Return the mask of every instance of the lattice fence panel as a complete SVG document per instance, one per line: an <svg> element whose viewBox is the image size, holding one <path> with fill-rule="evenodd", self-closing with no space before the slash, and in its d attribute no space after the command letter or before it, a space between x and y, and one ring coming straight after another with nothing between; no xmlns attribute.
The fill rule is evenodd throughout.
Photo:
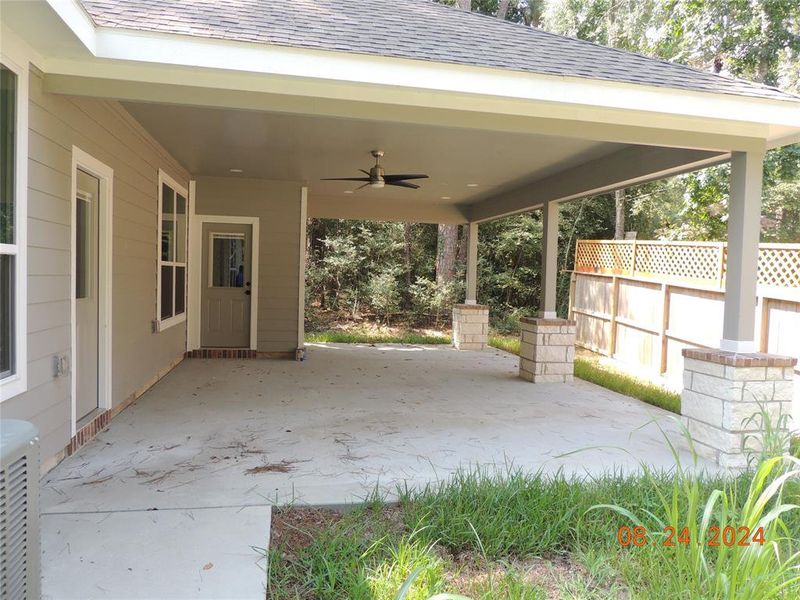
<svg viewBox="0 0 800 600"><path fill-rule="evenodd" d="M721 245L666 244L662 243L637 242L635 272L643 275L698 280L720 280Z"/></svg>
<svg viewBox="0 0 800 600"><path fill-rule="evenodd" d="M800 247L784 246L762 246L759 253L758 276L759 285L779 287L800 288Z"/></svg>
<svg viewBox="0 0 800 600"><path fill-rule="evenodd" d="M618 242L600 241L586 241L582 240L577 243L575 261L575 270L589 272L612 273L618 274L631 272L633 257L633 245Z"/></svg>
<svg viewBox="0 0 800 600"><path fill-rule="evenodd" d="M721 287L726 270L727 252L725 244L678 242L581 240L577 242L575 271L614 274L640 275L644 277L691 280ZM800 244L761 244L759 254L758 279L761 286L788 288L800 288ZM631 269L635 253L635 272Z"/></svg>

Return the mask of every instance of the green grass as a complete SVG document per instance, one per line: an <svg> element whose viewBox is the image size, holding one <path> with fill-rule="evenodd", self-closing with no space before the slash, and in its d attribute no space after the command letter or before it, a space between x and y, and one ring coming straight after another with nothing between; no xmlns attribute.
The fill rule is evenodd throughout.
<svg viewBox="0 0 800 600"><path fill-rule="evenodd" d="M575 376L609 389L638 399L649 404L663 408L676 414L680 414L680 395L646 381L600 365L593 361L577 357L574 364Z"/></svg>
<svg viewBox="0 0 800 600"><path fill-rule="evenodd" d="M489 345L493 347L497 348L516 355L519 355L520 349L520 336L512 336L490 335L489 340Z"/></svg>
<svg viewBox="0 0 800 600"><path fill-rule="evenodd" d="M508 468L503 470L473 470L457 473L453 478L418 490L400 490L400 510L385 511L374 501L344 516L315 538L309 546L285 555L279 544L270 550L269 597L278 599L301 598L367 600L393 600L406 578L419 571L406 598L424 600L437 593L456 592L476 599L495 600L503 599L536 600L545 598L544 584L557 579L564 598L796 598L800 588L796 582L784 595L726 594L720 590L743 569L752 577L751 591L761 581L772 589L792 576L790 569L800 566L800 559L790 555L800 539L800 519L795 509L779 514L766 538L775 544L756 548L752 552L693 545L667 549L658 545L662 523L708 527L703 521L705 506L709 506L709 523L754 524L767 512L753 503L778 472L767 473L750 488L752 473L729 479L718 478L700 479L686 473L611 474L581 480ZM640 518L648 523L649 546L621 548L617 540L618 527L636 525ZM574 565L570 573L539 572L537 580L529 571L538 557L559 557ZM800 502L800 486L784 490L783 502ZM770 510L781 503L774 497L764 505ZM748 582L739 576L739 584L747 588Z"/></svg>
<svg viewBox="0 0 800 600"><path fill-rule="evenodd" d="M406 331L396 334L377 334L358 332L337 331L333 330L320 332L306 333L305 341L311 343L353 343L370 344L385 343L408 344L451 344L451 336L424 334L412 331Z"/></svg>
<svg viewBox="0 0 800 600"><path fill-rule="evenodd" d="M676 414L680 414L680 395L642 379L631 376L614 369L599 364L595 361L576 356L574 367L574 373L576 377L640 400L649 404L663 408ZM514 354L519 354L520 341L518 336L501 336L496 335L490 336L489 345Z"/></svg>

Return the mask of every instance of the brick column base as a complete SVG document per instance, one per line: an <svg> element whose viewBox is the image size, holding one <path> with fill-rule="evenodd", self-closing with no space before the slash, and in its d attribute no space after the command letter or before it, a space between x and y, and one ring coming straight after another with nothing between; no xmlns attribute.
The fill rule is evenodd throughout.
<svg viewBox="0 0 800 600"><path fill-rule="evenodd" d="M761 415L762 410L769 414L773 427L777 427L780 415L791 415L793 394L795 358L759 353L740 354L719 350L687 348L682 351L684 359L684 382L681 397L681 413L699 456L713 460L722 468L737 469L746 467L750 453L758 451L760 447Z"/></svg>
<svg viewBox="0 0 800 600"><path fill-rule="evenodd" d="M489 309L488 305L466 304L458 304L453 307L452 316L452 345L458 350L465 350L469 351L484 350L488 344L488 331Z"/></svg>
<svg viewBox="0 0 800 600"><path fill-rule="evenodd" d="M573 380L573 366L575 353L576 323L565 319L531 318L521 318L521 334L519 376L534 383L553 382L565 383Z"/></svg>

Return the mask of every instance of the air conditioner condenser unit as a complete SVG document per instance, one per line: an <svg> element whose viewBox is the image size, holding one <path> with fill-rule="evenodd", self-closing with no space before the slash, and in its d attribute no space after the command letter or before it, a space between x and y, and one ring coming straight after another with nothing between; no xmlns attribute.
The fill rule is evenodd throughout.
<svg viewBox="0 0 800 600"><path fill-rule="evenodd" d="M40 571L39 489L39 441L37 428L29 422L17 420L0 420L0 597L4 600L32 600L40 598Z"/></svg>

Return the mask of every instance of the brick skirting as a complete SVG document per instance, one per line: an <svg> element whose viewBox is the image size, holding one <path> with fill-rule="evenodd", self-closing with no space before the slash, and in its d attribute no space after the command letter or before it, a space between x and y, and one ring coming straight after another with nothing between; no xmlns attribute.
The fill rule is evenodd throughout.
<svg viewBox="0 0 800 600"><path fill-rule="evenodd" d="M258 352L252 349L236 348L203 348L193 350L186 352L186 358L213 359L253 359L258 358Z"/></svg>
<svg viewBox="0 0 800 600"><path fill-rule="evenodd" d="M70 456L82 446L91 440L101 431L107 426L112 416L112 411L106 410L94 418L88 423L81 428L71 440L64 450L65 456Z"/></svg>

